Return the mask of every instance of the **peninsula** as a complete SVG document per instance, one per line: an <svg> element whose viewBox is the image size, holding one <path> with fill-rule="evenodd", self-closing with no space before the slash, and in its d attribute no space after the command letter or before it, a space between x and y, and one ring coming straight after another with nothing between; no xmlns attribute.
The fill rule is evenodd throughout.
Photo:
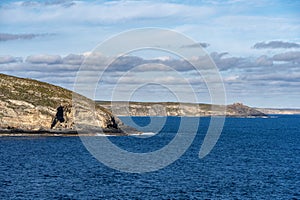
<svg viewBox="0 0 300 200"><path fill-rule="evenodd" d="M53 134L63 134L68 135L77 134L78 130L82 133L90 134L96 131L100 131L105 134L124 135L132 133L137 133L138 131L130 127L125 126L121 121L108 110L98 105L95 105L95 113L86 108L90 105L94 105L94 101L66 89L46 83L30 79L21 78L0 74L0 131L1 135L8 134L16 134L20 133L25 134ZM76 95L77 102L75 114L74 104L72 106L72 95ZM80 123L75 123L74 116L80 119ZM93 120L90 116L94 116Z"/></svg>

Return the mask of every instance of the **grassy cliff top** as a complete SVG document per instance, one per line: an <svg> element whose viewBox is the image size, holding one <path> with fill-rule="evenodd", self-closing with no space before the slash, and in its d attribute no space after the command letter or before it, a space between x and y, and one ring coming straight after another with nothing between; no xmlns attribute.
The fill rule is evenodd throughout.
<svg viewBox="0 0 300 200"><path fill-rule="evenodd" d="M0 74L0 100L4 101L15 100L24 101L31 104L35 106L43 106L55 108L61 103L70 103L72 99L72 92L63 88L57 86L42 82L30 79L20 78L8 75Z"/></svg>
<svg viewBox="0 0 300 200"><path fill-rule="evenodd" d="M2 74L0 72L0 101L10 102L11 100L24 101L31 104L35 106L48 107L55 109L61 104L72 104L72 98L73 92L64 88L47 83L31 79L25 78L21 78L13 76ZM111 112L96 104L96 108L106 113L111 114ZM92 101L87 98L77 94L75 95L84 101Z"/></svg>

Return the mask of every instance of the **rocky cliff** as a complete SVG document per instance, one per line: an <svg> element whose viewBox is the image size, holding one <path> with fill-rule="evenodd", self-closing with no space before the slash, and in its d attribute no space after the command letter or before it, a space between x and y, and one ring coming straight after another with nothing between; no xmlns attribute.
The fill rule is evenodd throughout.
<svg viewBox="0 0 300 200"><path fill-rule="evenodd" d="M38 131L61 132L74 131L78 129L83 129L83 127L101 127L104 132L123 133L123 132L119 127L123 125L119 119L111 114L111 112L104 108L98 105L94 106L94 111L89 111L88 106L94 105L93 101L77 94L76 109L72 103L72 92L57 86L29 79L26 79L0 74L0 128L2 131L21 131L25 132L32 131ZM74 123L74 117L78 118L81 123Z"/></svg>
<svg viewBox="0 0 300 200"><path fill-rule="evenodd" d="M266 116L262 112L239 103L227 106L214 106L215 109L211 109L213 105L205 104L175 103L164 102L166 103L152 103L130 102L128 107L128 102L99 102L96 104L91 100L60 87L34 80L21 78L0 74L0 132L51 132L64 132L82 130L86 130L91 132L98 127L103 131L109 133L118 133L123 134L138 133L137 131L124 125L111 111L115 114L121 116L193 116L211 116L224 115L224 109L226 109L225 115L232 116ZM76 97L75 105L71 98Z"/></svg>
<svg viewBox="0 0 300 200"><path fill-rule="evenodd" d="M242 104L243 103L236 103L231 105L225 106L221 106L215 105L205 104L180 103L172 102L125 102L116 102L98 101L97 103L102 106L112 111L115 115L122 116L184 116L225 116L223 115L229 116L242 117L267 116L263 113L255 109Z"/></svg>
<svg viewBox="0 0 300 200"><path fill-rule="evenodd" d="M241 103L234 103L234 104L226 106L226 110L227 116L238 116L245 117L250 116L257 117L266 116L266 114L254 108L252 108L248 106L244 105Z"/></svg>

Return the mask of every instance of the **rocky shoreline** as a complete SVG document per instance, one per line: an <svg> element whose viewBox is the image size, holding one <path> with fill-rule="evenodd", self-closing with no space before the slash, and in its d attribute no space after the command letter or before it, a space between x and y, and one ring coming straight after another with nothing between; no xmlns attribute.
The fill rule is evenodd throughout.
<svg viewBox="0 0 300 200"><path fill-rule="evenodd" d="M52 129L46 130L33 130L13 129L0 129L0 137L3 136L95 136L99 135L99 130L97 134L97 132L82 132L74 130L50 130ZM109 135L124 136L128 135L128 134L122 131L117 130L113 130L109 129L110 130L102 130L104 131L100 133L104 135Z"/></svg>
<svg viewBox="0 0 300 200"><path fill-rule="evenodd" d="M116 129L108 128L98 129L100 128L88 128L79 130L67 129L62 130L44 129L37 130L19 129L6 129L0 128L0 137L3 136L100 136L106 136L104 135L111 136L128 136L134 134L142 134L142 132L138 131L135 129L131 127L125 125L121 125L120 127Z"/></svg>

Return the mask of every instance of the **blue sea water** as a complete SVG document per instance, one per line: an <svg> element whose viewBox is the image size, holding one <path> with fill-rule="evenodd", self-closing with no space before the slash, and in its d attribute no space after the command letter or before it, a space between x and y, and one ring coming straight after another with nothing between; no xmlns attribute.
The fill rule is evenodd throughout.
<svg viewBox="0 0 300 200"><path fill-rule="evenodd" d="M135 199L300 199L300 115L279 115L272 118L227 118L223 131L214 149L204 159L199 159L198 155L201 144L206 133L210 118L200 118L200 125L193 143L180 159L160 170L152 172L138 174L121 172L110 168L102 164L89 153L78 137L0 137L0 199ZM168 117L165 125L158 135L144 139L133 137L109 137L112 142L122 148L134 152L145 152L154 151L161 148L170 142L174 137L181 119L180 117ZM150 122L150 118L144 117L136 117L132 120L140 126L146 127ZM189 126L185 126L186 131L189 135ZM192 124L195 118L188 118ZM121 118L125 121L129 119Z"/></svg>

